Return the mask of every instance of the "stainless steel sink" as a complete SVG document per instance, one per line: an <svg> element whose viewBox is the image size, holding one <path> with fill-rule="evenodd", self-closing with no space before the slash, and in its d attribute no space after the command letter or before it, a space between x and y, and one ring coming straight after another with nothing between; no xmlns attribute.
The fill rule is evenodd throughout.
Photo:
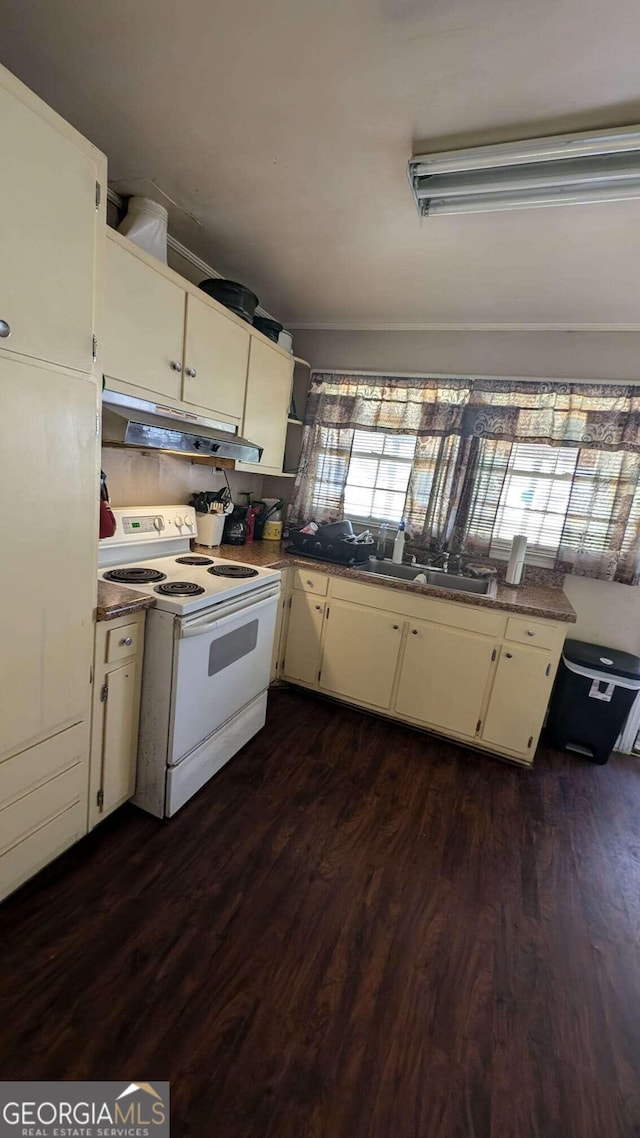
<svg viewBox="0 0 640 1138"><path fill-rule="evenodd" d="M380 561L372 557L368 562L354 567L359 571L368 573L376 577L414 582L418 576L426 577L426 584L439 588L493 597L496 593L496 579L475 579L459 574L449 573L441 570L424 567L417 565L404 565L396 564L389 560ZM418 584L425 583L422 579Z"/></svg>

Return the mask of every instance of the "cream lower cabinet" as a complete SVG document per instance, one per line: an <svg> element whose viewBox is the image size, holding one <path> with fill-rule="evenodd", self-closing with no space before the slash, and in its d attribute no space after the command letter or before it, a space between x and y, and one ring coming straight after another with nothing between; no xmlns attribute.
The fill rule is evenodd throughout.
<svg viewBox="0 0 640 1138"><path fill-rule="evenodd" d="M0 602L1 649L0 654L0 761L76 723L89 719L91 696L90 681L96 577L98 456L96 429L98 398L95 381L40 364L0 355L0 515L10 528L2 552L2 596Z"/></svg>
<svg viewBox="0 0 640 1138"><path fill-rule="evenodd" d="M135 790L139 714L144 638L145 614L143 612L96 624L93 707L91 745L91 765L88 825L90 829L132 796Z"/></svg>
<svg viewBox="0 0 640 1138"><path fill-rule="evenodd" d="M555 669L553 657L550 652L509 643L502 646L491 691L491 696L481 735L483 742L496 748L515 751L524 754L533 754L551 693Z"/></svg>
<svg viewBox="0 0 640 1138"><path fill-rule="evenodd" d="M467 631L421 621L410 621L408 630L394 707L397 714L462 736L473 737L477 732L492 664L497 654L495 645L491 640Z"/></svg>
<svg viewBox="0 0 640 1138"><path fill-rule="evenodd" d="M391 589L313 570L293 568L283 678L414 724L425 727L525 765L532 763L567 625L559 622L514 616L499 610Z"/></svg>
<svg viewBox="0 0 640 1138"><path fill-rule="evenodd" d="M89 726L87 720L59 732L35 746L19 752L0 762L0 899L15 889L64 850L82 837L87 832L87 786L88 778Z"/></svg>
<svg viewBox="0 0 640 1138"><path fill-rule="evenodd" d="M325 600L319 596L311 593L294 591L291 597L285 653L282 672L285 678L311 685L317 684L319 671L321 646L325 609Z"/></svg>
<svg viewBox="0 0 640 1138"><path fill-rule="evenodd" d="M319 686L323 690L383 709L390 708L394 680L402 638L403 622L391 614L339 601L327 603Z"/></svg>
<svg viewBox="0 0 640 1138"><path fill-rule="evenodd" d="M284 568L281 572L281 592L277 611L270 678L271 682L279 679L282 674L283 659L286 646L286 640L289 617L290 587L290 572Z"/></svg>

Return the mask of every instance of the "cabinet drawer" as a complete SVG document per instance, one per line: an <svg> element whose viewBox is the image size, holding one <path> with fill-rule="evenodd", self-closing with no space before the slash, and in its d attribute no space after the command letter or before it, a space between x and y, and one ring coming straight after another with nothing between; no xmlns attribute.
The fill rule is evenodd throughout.
<svg viewBox="0 0 640 1138"><path fill-rule="evenodd" d="M0 898L6 895L51 861L60 853L82 837L86 831L86 804L79 801L0 856Z"/></svg>
<svg viewBox="0 0 640 1138"><path fill-rule="evenodd" d="M131 657L137 653L139 644L140 627L137 623L133 623L112 629L107 633L105 662L109 664Z"/></svg>
<svg viewBox="0 0 640 1138"><path fill-rule="evenodd" d="M24 837L48 822L68 807L86 798L86 765L80 763L14 802L0 811L0 851L6 851L21 841Z"/></svg>
<svg viewBox="0 0 640 1138"><path fill-rule="evenodd" d="M16 755L0 764L0 808L21 797L34 788L46 783L60 773L85 761L88 756L88 733L87 724L80 723Z"/></svg>
<svg viewBox="0 0 640 1138"><path fill-rule="evenodd" d="M505 635L507 639L532 646L549 649L555 647L558 640L558 629L556 625L550 625L513 617L508 619Z"/></svg>
<svg viewBox="0 0 640 1138"><path fill-rule="evenodd" d="M293 575L293 587L298 590L313 593L322 596L326 595L328 588L329 579L328 575L304 569L296 568Z"/></svg>

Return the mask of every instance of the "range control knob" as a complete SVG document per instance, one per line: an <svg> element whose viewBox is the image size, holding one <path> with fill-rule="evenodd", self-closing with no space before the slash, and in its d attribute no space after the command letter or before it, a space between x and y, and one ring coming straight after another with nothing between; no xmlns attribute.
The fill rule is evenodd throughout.
<svg viewBox="0 0 640 1138"><path fill-rule="evenodd" d="M178 528L183 528L181 527L185 524L185 520L184 518L180 516L176 516L174 520L175 524Z"/></svg>

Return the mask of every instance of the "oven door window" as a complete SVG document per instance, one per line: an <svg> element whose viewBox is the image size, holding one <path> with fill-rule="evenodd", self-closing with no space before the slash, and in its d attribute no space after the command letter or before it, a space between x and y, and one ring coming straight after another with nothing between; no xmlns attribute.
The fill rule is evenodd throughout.
<svg viewBox="0 0 640 1138"><path fill-rule="evenodd" d="M209 651L208 676L213 676L250 653L257 647L259 621L256 619L212 641Z"/></svg>

